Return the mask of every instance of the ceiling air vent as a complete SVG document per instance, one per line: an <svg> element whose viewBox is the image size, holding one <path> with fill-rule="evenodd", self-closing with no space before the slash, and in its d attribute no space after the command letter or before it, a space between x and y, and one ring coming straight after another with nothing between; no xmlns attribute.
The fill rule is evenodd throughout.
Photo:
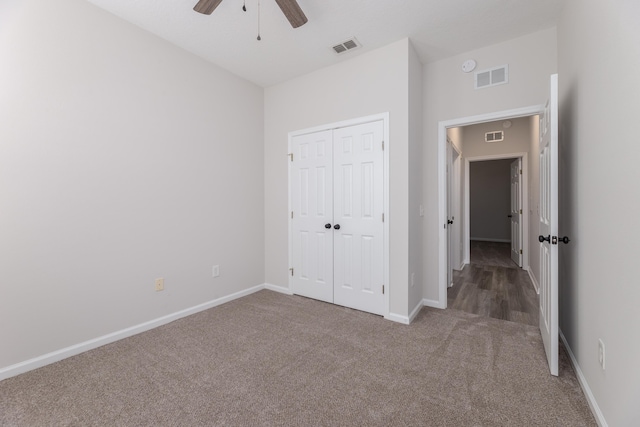
<svg viewBox="0 0 640 427"><path fill-rule="evenodd" d="M502 66L486 70L482 70L475 73L475 88L477 89L495 86L508 83L508 65L504 65Z"/></svg>
<svg viewBox="0 0 640 427"><path fill-rule="evenodd" d="M496 142L500 142L504 140L504 131L492 131L494 132L489 132L485 133L485 142L489 142L491 143Z"/></svg>
<svg viewBox="0 0 640 427"><path fill-rule="evenodd" d="M353 37L353 38L333 46L332 48L336 54L341 54L362 46L360 44L355 37Z"/></svg>

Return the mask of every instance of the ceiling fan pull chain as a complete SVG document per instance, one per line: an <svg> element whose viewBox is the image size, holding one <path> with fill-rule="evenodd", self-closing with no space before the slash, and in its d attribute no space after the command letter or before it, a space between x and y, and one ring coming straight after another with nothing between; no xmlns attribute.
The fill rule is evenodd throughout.
<svg viewBox="0 0 640 427"><path fill-rule="evenodd" d="M257 6L258 10L258 31L257 40L259 41L261 40L260 31L260 0L258 0Z"/></svg>

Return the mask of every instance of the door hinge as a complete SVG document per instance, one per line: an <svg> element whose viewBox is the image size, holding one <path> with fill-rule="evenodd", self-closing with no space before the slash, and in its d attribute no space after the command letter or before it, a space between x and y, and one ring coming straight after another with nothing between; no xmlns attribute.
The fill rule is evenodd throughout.
<svg viewBox="0 0 640 427"><path fill-rule="evenodd" d="M382 214L382 222L386 221L385 220L385 216L383 212Z"/></svg>
<svg viewBox="0 0 640 427"><path fill-rule="evenodd" d="M294 268L291 268L289 269L291 273L292 278L294 275Z"/></svg>
<svg viewBox="0 0 640 427"><path fill-rule="evenodd" d="M290 157L290 161L293 162L293 153L289 153L288 156Z"/></svg>
<svg viewBox="0 0 640 427"><path fill-rule="evenodd" d="M295 212L291 211L291 219L295 218L294 217L294 213Z"/></svg>
<svg viewBox="0 0 640 427"><path fill-rule="evenodd" d="M523 254L523 250L521 248L520 250L520 254Z"/></svg>
<svg viewBox="0 0 640 427"><path fill-rule="evenodd" d="M383 140L382 143L382 149L384 152L385 145Z"/></svg>
<svg viewBox="0 0 640 427"><path fill-rule="evenodd" d="M385 285L382 285L382 293L384 296L385 290Z"/></svg>
<svg viewBox="0 0 640 427"><path fill-rule="evenodd" d="M519 211L519 212L521 216L523 212L521 208Z"/></svg>
<svg viewBox="0 0 640 427"><path fill-rule="evenodd" d="M520 169L520 175L524 174L523 173L522 169Z"/></svg>

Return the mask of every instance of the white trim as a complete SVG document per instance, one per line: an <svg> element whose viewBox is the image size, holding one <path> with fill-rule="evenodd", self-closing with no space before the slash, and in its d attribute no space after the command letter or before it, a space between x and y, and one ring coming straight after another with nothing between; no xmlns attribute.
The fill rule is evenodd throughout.
<svg viewBox="0 0 640 427"><path fill-rule="evenodd" d="M439 224L446 224L446 132L447 128L463 126L481 123L535 115L539 114L544 111L544 105L536 105L527 107L449 120L438 122L438 190ZM438 278L439 300L438 305L442 308L446 308L447 301L446 294L447 288L446 227L442 227L438 235ZM528 236L528 229L524 234L524 236ZM465 262L469 260L466 256Z"/></svg>
<svg viewBox="0 0 640 427"><path fill-rule="evenodd" d="M490 242L505 243L509 243L512 241L509 239L500 239L486 238L470 237L469 241L479 241Z"/></svg>
<svg viewBox="0 0 640 427"><path fill-rule="evenodd" d="M424 306L441 309L446 309L446 304L444 305L440 302L442 301L428 299L424 298L422 302ZM445 297L445 301L446 303L446 299Z"/></svg>
<svg viewBox="0 0 640 427"><path fill-rule="evenodd" d="M408 325L410 324L410 320L408 316L401 315L393 313L389 313L388 315L384 316L385 319L399 323L403 324Z"/></svg>
<svg viewBox="0 0 640 427"><path fill-rule="evenodd" d="M562 331L559 328L559 335L568 353L572 365L577 377L578 381L596 421L600 427L609 427L604 416L598 405L596 400L580 367Z"/></svg>
<svg viewBox="0 0 640 427"><path fill-rule="evenodd" d="M256 292L265 288L265 284L262 284L201 304L152 320L77 344L55 351L0 369L0 381L59 361L105 345L155 328L185 317L220 305Z"/></svg>
<svg viewBox="0 0 640 427"><path fill-rule="evenodd" d="M287 295L293 295L293 294L292 290L286 287L281 286L268 283L265 283L264 286L265 289L280 293Z"/></svg>
<svg viewBox="0 0 640 427"><path fill-rule="evenodd" d="M531 281L537 294L539 295L540 291L540 287L535 276L531 267L530 265L527 269L527 271L529 275Z"/></svg>
<svg viewBox="0 0 640 427"><path fill-rule="evenodd" d="M389 152L391 148L390 140L389 119L389 112L378 114L332 123L296 131L289 132L288 137L288 152L292 153L292 139L297 136L328 130L331 130L379 121L383 121L383 136L384 140L383 161L383 188L384 193L383 202L384 221L383 226L383 279L386 286L387 290L384 294L384 318L408 324L409 320L408 316L401 316L390 313L390 302L389 295L391 291L390 278L389 232L391 219L389 205ZM292 228L293 224L288 214L288 257L289 267L293 266L293 256L292 252L293 242L293 235ZM291 162L287 160L288 166L288 213L292 211L291 190ZM290 273L288 276L288 285L293 295L293 281ZM401 320L394 320L398 316L402 318Z"/></svg>

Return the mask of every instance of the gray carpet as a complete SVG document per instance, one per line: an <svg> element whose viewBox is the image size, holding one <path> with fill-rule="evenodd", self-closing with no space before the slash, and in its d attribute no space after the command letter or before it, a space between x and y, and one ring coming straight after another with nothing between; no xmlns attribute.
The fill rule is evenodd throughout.
<svg viewBox="0 0 640 427"><path fill-rule="evenodd" d="M412 325L406 326L387 321L379 317L299 297L262 291L164 326L0 382L0 426L358 426L596 426L565 353L560 354L560 377L549 376L540 335L536 327L483 317L454 310L423 309Z"/></svg>

